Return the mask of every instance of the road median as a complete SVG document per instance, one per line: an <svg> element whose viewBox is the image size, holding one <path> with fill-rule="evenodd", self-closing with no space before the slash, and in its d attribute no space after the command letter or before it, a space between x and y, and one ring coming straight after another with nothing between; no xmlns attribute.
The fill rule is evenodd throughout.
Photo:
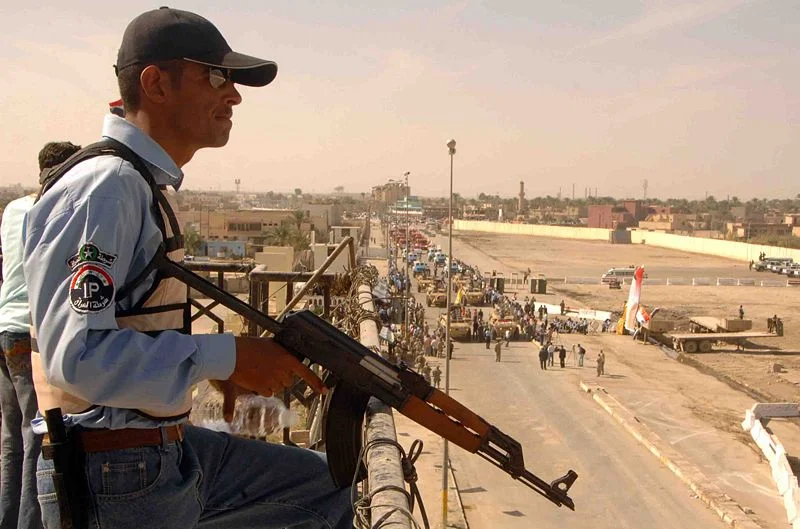
<svg viewBox="0 0 800 529"><path fill-rule="evenodd" d="M581 390L591 395L592 399L608 413L633 437L659 459L659 461L680 479L713 511L719 516L722 521L732 527L754 529L762 527L749 509L739 504L727 495L702 472L650 429L629 410L616 399L602 386L581 381L579 385Z"/></svg>

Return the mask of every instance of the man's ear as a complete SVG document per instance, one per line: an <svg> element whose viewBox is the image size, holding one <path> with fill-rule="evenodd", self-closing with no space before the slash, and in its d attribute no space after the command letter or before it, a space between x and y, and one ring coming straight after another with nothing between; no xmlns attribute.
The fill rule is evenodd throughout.
<svg viewBox="0 0 800 529"><path fill-rule="evenodd" d="M170 84L169 72L162 70L154 65L150 65L143 70L140 76L140 85L143 97L157 104L163 103L166 99Z"/></svg>

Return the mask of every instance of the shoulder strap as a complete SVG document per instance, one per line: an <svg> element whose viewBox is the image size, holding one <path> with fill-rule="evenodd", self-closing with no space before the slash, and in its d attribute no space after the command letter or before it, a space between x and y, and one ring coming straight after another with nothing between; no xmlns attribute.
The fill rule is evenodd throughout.
<svg viewBox="0 0 800 529"><path fill-rule="evenodd" d="M115 156L131 163L151 187L156 187L153 176L141 158L121 142L108 138L106 138L98 142L88 145L77 152L61 164L52 168L41 177L42 184L35 201L37 201L70 170L81 162L94 157L105 155Z"/></svg>
<svg viewBox="0 0 800 529"><path fill-rule="evenodd" d="M151 190L153 201L151 205L153 216L164 239L164 243L159 251L163 251L163 247L167 247L168 251L182 246L182 237L177 219L165 196L156 184L153 175L142 158L121 142L110 138L105 138L100 141L89 145L74 154L63 163L53 168L47 173L42 175L42 184L37 197L36 202L63 177L66 173L80 163L91 158L104 155L116 156L130 163L147 183ZM130 295L134 288L143 281L156 267L154 258L149 265L129 283L121 287L117 293L117 298L121 299ZM167 232L159 206L163 207L173 232L173 237L167 238ZM159 283L160 277L154 281L154 288Z"/></svg>

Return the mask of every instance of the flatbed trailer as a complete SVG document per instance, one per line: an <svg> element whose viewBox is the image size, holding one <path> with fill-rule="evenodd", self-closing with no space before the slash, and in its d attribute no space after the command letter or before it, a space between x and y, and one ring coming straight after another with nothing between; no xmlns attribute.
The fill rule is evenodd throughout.
<svg viewBox="0 0 800 529"><path fill-rule="evenodd" d="M681 351L689 353L702 352L710 352L715 342L720 342L738 345L743 345L745 341L752 339L775 338L777 334L761 331L744 331L740 332L722 332L678 333L668 333L664 335L672 340L673 348L677 351Z"/></svg>

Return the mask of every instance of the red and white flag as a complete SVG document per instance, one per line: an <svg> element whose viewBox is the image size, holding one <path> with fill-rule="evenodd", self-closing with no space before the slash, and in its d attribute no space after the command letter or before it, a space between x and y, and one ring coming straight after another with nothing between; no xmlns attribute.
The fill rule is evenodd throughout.
<svg viewBox="0 0 800 529"><path fill-rule="evenodd" d="M638 317L639 318L641 290L644 274L644 268L640 266L636 268L634 275L634 280L631 284L628 300L626 305L625 324L625 329L631 332L635 331Z"/></svg>

